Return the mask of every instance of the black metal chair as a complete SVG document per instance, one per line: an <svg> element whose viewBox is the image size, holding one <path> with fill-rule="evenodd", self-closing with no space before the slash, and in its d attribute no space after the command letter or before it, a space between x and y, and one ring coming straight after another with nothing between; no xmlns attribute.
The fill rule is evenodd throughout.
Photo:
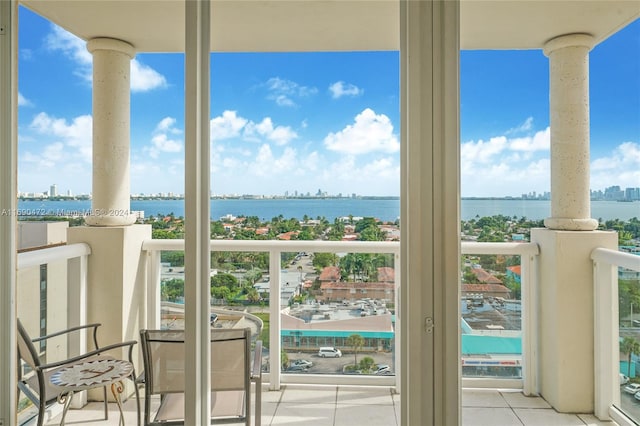
<svg viewBox="0 0 640 426"><path fill-rule="evenodd" d="M114 357L104 353L114 349L128 347L129 362L133 363L132 355L133 347L137 342L135 340L103 346L98 346L97 335L98 323L77 326L62 331L31 339L19 319L17 319L18 367L18 398L21 391L38 409L37 426L43 426L46 408L57 401L60 389L50 383L50 377L61 369L79 362L101 359L114 359ZM92 331L93 350L80 355L56 362L42 363L35 344L52 338L82 332ZM103 388L105 420L108 419L108 412L107 387ZM135 391L138 408L137 417L140 424L140 406L138 389L135 385ZM31 371L24 374L22 362L26 364ZM135 382L135 367L130 377Z"/></svg>

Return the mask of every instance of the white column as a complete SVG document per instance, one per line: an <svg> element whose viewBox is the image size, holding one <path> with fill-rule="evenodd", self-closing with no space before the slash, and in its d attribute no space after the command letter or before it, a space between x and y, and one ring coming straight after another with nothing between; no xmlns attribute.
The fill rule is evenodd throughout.
<svg viewBox="0 0 640 426"><path fill-rule="evenodd" d="M400 2L401 56L401 195L401 269L400 308L398 313L401 353L401 425L460 425L460 325L459 280L460 276L459 207L459 146L459 1L418 1L408 0Z"/></svg>
<svg viewBox="0 0 640 426"><path fill-rule="evenodd" d="M18 95L17 72L18 58L17 54L18 38L18 0L0 1L0 325L0 411L0 425L12 425L17 423L16 414L16 310L16 248L17 164L17 113Z"/></svg>
<svg viewBox="0 0 640 426"><path fill-rule="evenodd" d="M92 213L86 219L87 224L93 226L112 226L131 225L136 221L130 210L130 161L129 157L130 135L130 61L135 55L134 48L129 44L119 40L106 38L96 38L87 42L87 48L93 55L93 172L92 195Z"/></svg>
<svg viewBox="0 0 640 426"><path fill-rule="evenodd" d="M545 226L550 229L563 230L589 231L597 229L598 224L596 220L590 218L589 155L589 73L588 54L594 43L593 38L585 34L562 35L549 41L544 45L544 54L549 57L550 69L550 113L551 143L551 217L545 220Z"/></svg>

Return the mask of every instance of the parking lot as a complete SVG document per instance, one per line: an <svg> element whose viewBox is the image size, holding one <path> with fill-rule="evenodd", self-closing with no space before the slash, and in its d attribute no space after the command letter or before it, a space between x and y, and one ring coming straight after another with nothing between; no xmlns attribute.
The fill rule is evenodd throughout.
<svg viewBox="0 0 640 426"><path fill-rule="evenodd" d="M316 353L312 354L310 353L294 352L288 354L290 363L293 363L295 360L302 359L313 362L313 365L307 369L300 371L283 372L289 374L342 374L344 366L354 364L354 353L343 353L343 356L339 358L321 358ZM374 359L374 364L386 364L391 366L391 371L394 372L393 363L393 357L391 352L377 352L373 353L367 352L358 353L357 357L358 363L363 357L368 356Z"/></svg>
<svg viewBox="0 0 640 426"><path fill-rule="evenodd" d="M623 391L621 386L620 390L621 392L621 403L623 411L625 412L632 418L637 422L640 421L640 401L636 400L633 395L627 393Z"/></svg>

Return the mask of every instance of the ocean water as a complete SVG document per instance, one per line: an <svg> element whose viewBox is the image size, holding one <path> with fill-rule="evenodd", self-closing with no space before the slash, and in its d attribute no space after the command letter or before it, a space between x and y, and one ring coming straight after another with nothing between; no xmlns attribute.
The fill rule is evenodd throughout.
<svg viewBox="0 0 640 426"><path fill-rule="evenodd" d="M338 217L348 216L375 217L384 221L395 221L400 216L400 199L216 199L211 201L211 217L215 220L228 214L236 216L256 216L262 220L269 220L280 215L286 219L291 218L302 219L306 214L309 218L324 217L330 221ZM477 217L497 215L524 217L533 220L540 220L550 216L550 202L541 200L507 200L463 199L461 203L461 220L467 220ZM18 207L22 215L29 216L55 215L65 216L90 212L91 204L90 200L65 201L30 201L19 201ZM592 217L596 219L609 220L613 219L628 220L633 217L640 217L640 202L593 201L591 205ZM172 214L184 217L184 200L132 200L130 209L144 211L145 217Z"/></svg>

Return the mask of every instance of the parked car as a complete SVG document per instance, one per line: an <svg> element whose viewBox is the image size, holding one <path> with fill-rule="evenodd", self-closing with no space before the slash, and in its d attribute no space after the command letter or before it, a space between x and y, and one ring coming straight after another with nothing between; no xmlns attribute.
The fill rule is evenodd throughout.
<svg viewBox="0 0 640 426"><path fill-rule="evenodd" d="M286 371L295 371L302 372L307 370L309 368L301 365L295 365L291 364L287 369Z"/></svg>
<svg viewBox="0 0 640 426"><path fill-rule="evenodd" d="M299 360L295 360L290 364L293 366L301 366L305 368L308 368L312 366L313 364L313 363L307 360L301 359L297 359Z"/></svg>
<svg viewBox="0 0 640 426"><path fill-rule="evenodd" d="M341 357L342 355L341 351L339 349L332 347L321 347L318 352L318 356L323 358L328 357Z"/></svg>
<svg viewBox="0 0 640 426"><path fill-rule="evenodd" d="M620 385L626 385L629 381L629 377L621 373L619 375L620 381Z"/></svg>
<svg viewBox="0 0 640 426"><path fill-rule="evenodd" d="M640 392L640 384L636 383L631 383L627 385L622 389L627 393L632 394L637 394L635 393Z"/></svg>
<svg viewBox="0 0 640 426"><path fill-rule="evenodd" d="M379 364L374 372L374 374L379 375L384 375L391 374L391 370L389 365L383 364Z"/></svg>
<svg viewBox="0 0 640 426"><path fill-rule="evenodd" d="M638 392L634 394L634 398L637 400L640 400L640 392Z"/></svg>

